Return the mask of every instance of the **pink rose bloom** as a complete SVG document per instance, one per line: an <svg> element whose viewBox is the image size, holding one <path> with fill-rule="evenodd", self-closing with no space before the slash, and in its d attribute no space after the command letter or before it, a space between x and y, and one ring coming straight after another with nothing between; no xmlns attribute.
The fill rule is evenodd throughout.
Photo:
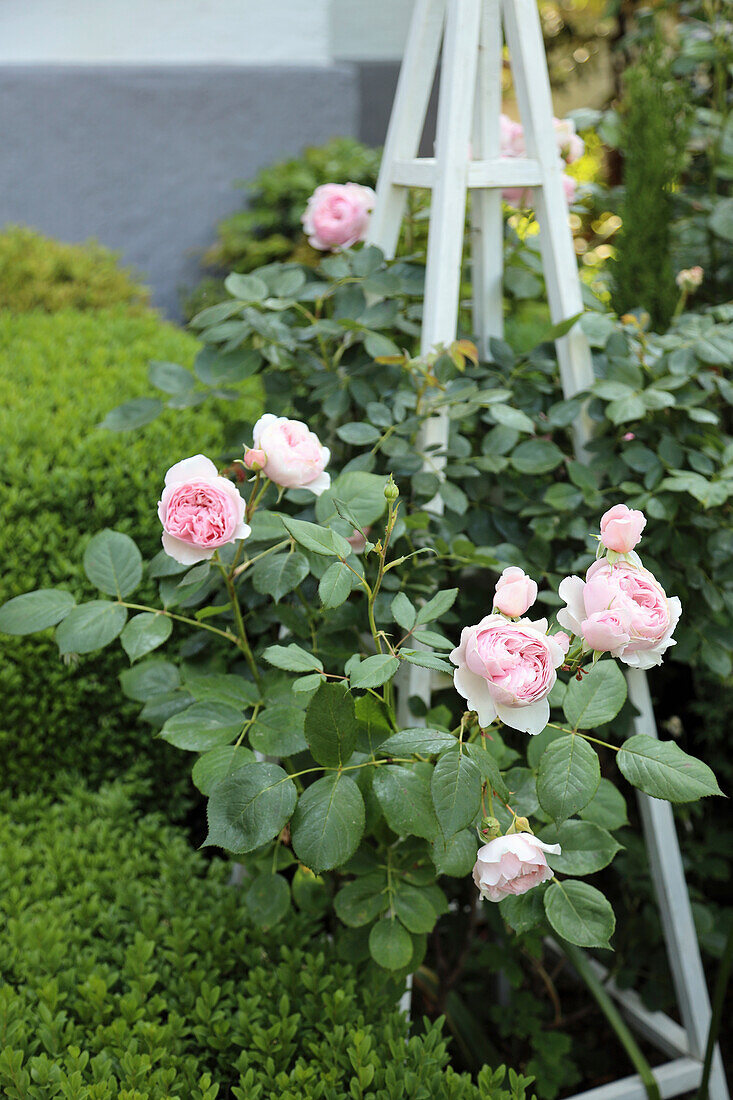
<svg viewBox="0 0 733 1100"><path fill-rule="evenodd" d="M567 655L571 642L571 637L563 631L559 631L552 635L554 640L560 647L564 655Z"/></svg>
<svg viewBox="0 0 733 1100"><path fill-rule="evenodd" d="M561 847L557 844L546 844L530 833L520 833L497 837L479 849L472 875L482 899L498 902L506 897L520 895L552 878L554 874L547 863L545 853L561 854Z"/></svg>
<svg viewBox="0 0 733 1100"><path fill-rule="evenodd" d="M459 646L450 653L450 659L457 667L454 677L455 688L467 701L469 708L476 711L480 725L486 729L497 717L511 728L531 734L538 734L548 723L550 710L547 697L556 680L556 670L564 661L563 647L551 636L547 636L547 620L509 622L500 614L491 614L482 619L480 623L462 630Z"/></svg>
<svg viewBox="0 0 733 1100"><path fill-rule="evenodd" d="M636 438L633 432L630 431L625 433L622 437L623 441L628 442L632 441Z"/></svg>
<svg viewBox="0 0 733 1100"><path fill-rule="evenodd" d="M215 464L203 455L196 455L171 466L165 477L165 487L158 505L158 514L164 529L162 544L166 553L181 564L190 565L212 557L216 549L230 542L248 537L252 529L244 522L245 503L233 483L219 475Z"/></svg>
<svg viewBox="0 0 733 1100"><path fill-rule="evenodd" d="M575 200L577 189L577 181L572 177L566 174L563 174L562 181L566 202L570 204Z"/></svg>
<svg viewBox="0 0 733 1100"><path fill-rule="evenodd" d="M532 188L522 187L515 187L502 189L502 198L508 204L518 209L526 209L534 205L534 194ZM574 201L577 189L577 183L575 179L567 174L563 174L562 181L566 201L569 205Z"/></svg>
<svg viewBox="0 0 733 1100"><path fill-rule="evenodd" d="M526 155L526 150L522 125L502 113L500 117L500 156L505 157L518 157Z"/></svg>
<svg viewBox="0 0 733 1100"><path fill-rule="evenodd" d="M244 460L244 464L249 470L260 471L264 469L266 462L266 456L264 451L260 449L245 447Z"/></svg>
<svg viewBox="0 0 733 1100"><path fill-rule="evenodd" d="M536 600L538 591L537 584L518 567L509 567L503 571L496 585L494 601L494 607L503 614L510 617L518 617L524 615Z"/></svg>
<svg viewBox="0 0 733 1100"><path fill-rule="evenodd" d="M560 625L580 636L585 636L585 629L589 630L588 647L594 649L599 642L611 642L615 636L617 643L607 651L631 667L646 669L659 665L667 648L675 644L672 636L681 615L681 604L677 597L669 598L651 572L642 567L637 555L633 554L634 561L610 563L604 559L594 562L587 572L585 581L576 576L564 578L558 592L568 605L557 616ZM611 611L618 612L615 620L606 614Z"/></svg>
<svg viewBox="0 0 733 1100"><path fill-rule="evenodd" d="M369 217L376 199L375 191L369 187L350 182L345 184L325 184L317 187L309 199L301 219L305 232L312 247L321 250L335 250L349 247L365 238L369 222Z"/></svg>
<svg viewBox="0 0 733 1100"><path fill-rule="evenodd" d="M643 529L646 525L646 518L642 511L630 509L625 504L619 504L606 511L600 520L600 528L601 542L607 549L621 553L628 553L637 545L641 538Z"/></svg>
<svg viewBox="0 0 733 1100"><path fill-rule="evenodd" d="M577 134L574 122L570 119L560 119L554 118L553 121L558 148L561 157L568 165L582 157L585 151L585 143Z"/></svg>
<svg viewBox="0 0 733 1100"><path fill-rule="evenodd" d="M262 468L267 477L280 487L309 489L316 497L330 487L330 474L323 472L330 459L330 450L322 445L317 436L302 422L268 414L262 416L255 425L253 433L254 449L264 454L266 460Z"/></svg>

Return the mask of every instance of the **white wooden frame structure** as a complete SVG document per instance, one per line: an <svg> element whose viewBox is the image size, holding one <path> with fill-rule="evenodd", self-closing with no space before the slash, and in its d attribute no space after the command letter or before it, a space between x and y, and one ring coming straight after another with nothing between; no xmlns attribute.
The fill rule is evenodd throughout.
<svg viewBox="0 0 733 1100"><path fill-rule="evenodd" d="M551 92L536 0L416 0L385 145L369 239L389 256L394 256L405 208L407 188L414 186L432 190L421 345L423 354L456 338L467 192L472 191L471 218L474 329L483 354L490 338L503 335L503 230L501 188L532 187L551 318L555 324L581 313L583 305L552 119ZM636 994L619 990L608 980L607 989L619 1002L630 1022L672 1060L653 1070L663 1098L695 1090L700 1081L710 1016L710 1006L671 805L640 793L638 800L682 1026L663 1013L647 1011ZM527 150L527 158L500 158L501 68L504 39L508 49ZM578 325L556 343L564 397L587 389L594 379L590 349ZM627 671L629 696L639 713L634 732L658 735L645 672ZM442 54L435 157L416 157L442 44ZM647 1093L639 1075L578 1094L573 1100L644 1100ZM426 426L422 445L439 449L429 468L442 469L449 428L447 417L437 415ZM729 1100L720 1054L716 1049L709 1090L711 1100ZM428 699L431 688L430 671L412 666L408 693ZM590 426L581 416L574 427L576 453L582 458Z"/></svg>

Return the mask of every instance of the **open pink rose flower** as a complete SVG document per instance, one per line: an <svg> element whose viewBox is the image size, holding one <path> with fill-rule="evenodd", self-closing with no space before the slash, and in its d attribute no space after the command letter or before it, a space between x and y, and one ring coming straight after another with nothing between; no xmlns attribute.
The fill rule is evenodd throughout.
<svg viewBox="0 0 733 1100"><path fill-rule="evenodd" d="M536 600L538 591L537 584L520 567L508 567L502 573L496 585L494 600L494 607L503 614L510 617L518 617L524 615Z"/></svg>
<svg viewBox="0 0 733 1100"><path fill-rule="evenodd" d="M547 631L547 620L508 622L501 614L490 614L477 625L463 628L459 646L450 653L450 660L457 666L453 684L471 709L476 711L480 725L485 728L498 718L513 729L536 735L547 725L550 712L547 697L556 680L556 670L564 661L564 648Z"/></svg>
<svg viewBox="0 0 733 1100"><path fill-rule="evenodd" d="M559 152L565 163L570 164L582 157L585 151L585 144L576 131L575 123L569 118L564 119L552 118Z"/></svg>
<svg viewBox="0 0 733 1100"><path fill-rule="evenodd" d="M349 247L365 238L376 197L373 188L350 182L343 184L328 183L317 187L309 199L301 219L305 232L312 247L319 250L335 250Z"/></svg>
<svg viewBox="0 0 733 1100"><path fill-rule="evenodd" d="M196 455L171 466L165 477L165 487L158 505L158 513L164 529L162 540L164 551L180 564L191 565L212 557L216 549L230 542L248 537L252 529L244 522L245 503L233 483L219 475L215 464L203 455Z"/></svg>
<svg viewBox="0 0 733 1100"><path fill-rule="evenodd" d="M584 579L576 576L565 578L558 589L567 606L559 611L557 616L559 624L582 638L589 649L608 652L631 667L646 669L661 664L663 653L675 643L672 636L681 615L681 604L677 597L668 597L652 573L642 566L636 554L634 562L623 561L612 564L603 559L593 562Z"/></svg>
<svg viewBox="0 0 733 1100"><path fill-rule="evenodd" d="M317 496L330 487L330 475L324 471L330 459L330 450L321 444L316 434L310 431L305 423L268 413L258 419L253 432L253 448L245 448L244 463L249 468L259 468L278 486L286 488L300 488L307 489Z"/></svg>
<svg viewBox="0 0 733 1100"><path fill-rule="evenodd" d="M547 862L545 853L561 854L561 847L557 844L546 844L530 833L523 832L495 838L478 850L477 858L472 874L482 899L498 902L506 897L520 895L552 878L553 873Z"/></svg>
<svg viewBox="0 0 733 1100"><path fill-rule="evenodd" d="M619 504L605 512L600 521L600 532L601 542L607 549L621 553L627 553L634 549L642 537L642 533L647 521L642 511L628 508L625 504Z"/></svg>

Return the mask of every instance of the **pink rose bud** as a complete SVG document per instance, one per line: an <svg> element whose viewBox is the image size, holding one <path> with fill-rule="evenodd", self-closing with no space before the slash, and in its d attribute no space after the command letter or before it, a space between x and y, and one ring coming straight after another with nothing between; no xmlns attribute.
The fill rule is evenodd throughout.
<svg viewBox="0 0 733 1100"><path fill-rule="evenodd" d="M629 509L625 504L619 504L608 510L601 518L600 527L601 542L607 549L621 553L629 553L640 541L643 529L646 525L646 518L641 511Z"/></svg>
<svg viewBox="0 0 733 1100"><path fill-rule="evenodd" d="M509 567L503 571L496 585L494 601L494 607L503 614L513 618L523 616L536 600L538 591L537 584L518 567Z"/></svg>
<svg viewBox="0 0 733 1100"><path fill-rule="evenodd" d="M537 734L546 726L549 719L549 705L547 698L556 680L555 669L564 663L564 655L561 645L551 636L547 636L547 620L510 622L500 614L491 614L476 625L463 628L459 646L450 653L450 659L457 667L454 676L454 687L477 714L480 726L486 729L497 717L511 728L531 734Z"/></svg>
<svg viewBox="0 0 733 1100"><path fill-rule="evenodd" d="M662 656L667 648L675 644L672 636L681 615L681 605L678 597L668 597L652 573L644 568L626 561L611 563L605 558L591 564L585 580L576 576L565 578L559 586L559 595L568 605L558 612L557 619L561 626L579 636L586 636L588 646L606 645L616 637L618 642L609 652L631 667L649 669L662 663ZM625 617L612 622L609 611ZM620 633L622 624L629 641L623 641Z"/></svg>
<svg viewBox="0 0 733 1100"><path fill-rule="evenodd" d="M629 431L625 433L622 437L623 441L628 442L633 441L636 437L634 432Z"/></svg>
<svg viewBox="0 0 733 1100"><path fill-rule="evenodd" d="M571 638L565 631L558 631L552 635L555 642L559 645L562 650L564 655L567 655L571 642Z"/></svg>
<svg viewBox="0 0 733 1100"><path fill-rule="evenodd" d="M479 849L472 875L482 900L498 902L506 897L520 895L552 878L554 874L547 863L545 853L561 854L560 844L545 844L531 833L521 832L510 835L497 837Z"/></svg>
<svg viewBox="0 0 733 1100"><path fill-rule="evenodd" d="M245 463L248 451L266 457L262 469L268 478L280 487L309 489L316 497L330 487L330 475L324 471L330 459L330 450L322 445L317 436L302 422L268 414L262 416L254 426L253 437L254 448L245 450Z"/></svg>
<svg viewBox="0 0 733 1100"><path fill-rule="evenodd" d="M595 612L581 623L581 631L584 641L589 648L595 651L616 654L630 642L629 628L631 616L626 610L620 608Z"/></svg>
<svg viewBox="0 0 733 1100"><path fill-rule="evenodd" d="M166 474L164 491L158 505L158 513L164 529L162 540L164 551L180 564L191 565L212 557L216 549L230 542L248 537L252 529L244 522L245 504L236 487L227 479L219 476L215 464L203 455L197 455L173 465Z"/></svg>
<svg viewBox="0 0 733 1100"><path fill-rule="evenodd" d="M331 183L318 186L309 199L301 219L305 232L312 247L321 250L336 250L349 247L365 238L376 196L372 188L354 183L338 184Z"/></svg>
<svg viewBox="0 0 733 1100"><path fill-rule="evenodd" d="M677 275L675 279L678 287L683 291L692 292L699 288L703 281L704 273L703 268L698 265L688 269L682 269Z"/></svg>
<svg viewBox="0 0 733 1100"><path fill-rule="evenodd" d="M249 470L258 471L264 470L266 463L266 456L264 451L260 449L245 447L244 458L244 464Z"/></svg>

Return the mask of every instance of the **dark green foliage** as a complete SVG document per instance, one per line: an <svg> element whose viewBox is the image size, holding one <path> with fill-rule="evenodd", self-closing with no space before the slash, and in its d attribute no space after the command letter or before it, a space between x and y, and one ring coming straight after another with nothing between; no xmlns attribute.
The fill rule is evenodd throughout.
<svg viewBox="0 0 733 1100"><path fill-rule="evenodd" d="M2 307L15 313L39 310L53 312L63 309L91 310L125 304L131 312L140 313L147 307L149 295L129 271L120 268L116 254L93 241L82 245L65 243L46 238L28 227L10 225L0 235L0 300Z"/></svg>
<svg viewBox="0 0 733 1100"><path fill-rule="evenodd" d="M109 405L110 389L124 399L148 393L148 359L192 361L196 342L148 312L135 318L120 308L95 314L70 311L54 314L0 315L0 431L2 454L0 551L3 563L3 595L9 597L34 587L58 584L87 599L93 592L83 577L82 556L90 536L106 525L132 533L148 555L158 549L160 534L156 505L167 467L183 455L203 451L218 459L223 445L221 419L210 409L169 412L153 425L125 436L96 429ZM77 770L94 783L134 765L167 787L187 772L179 753L153 740L149 725L135 721L136 706L122 703L117 674L129 664L121 652L80 657L78 667L67 667L48 633L34 638L3 639L0 664L2 785L20 791L54 787L63 768Z"/></svg>
<svg viewBox="0 0 733 1100"><path fill-rule="evenodd" d="M624 157L624 198L621 211L623 227L618 239L616 257L612 266L613 278L612 303L619 315L640 307L650 315L652 329L664 330L670 322L678 297L670 253L671 239L670 228L674 213L673 194L684 162L689 120L685 91L672 79L671 67L660 42L654 41L647 46L640 59L627 73L625 95L621 112L621 150Z"/></svg>
<svg viewBox="0 0 733 1100"><path fill-rule="evenodd" d="M0 817L2 833L0 915L4 929L0 947L0 1036L0 1090L10 1100L73 1096L79 1100L169 1100L172 1096L197 1100L399 1100L410 1095L442 1100L522 1100L531 1081L509 1073L508 1090L501 1088L504 1072L483 1069L477 1086L450 1068L440 1025L426 1023L424 1034L407 1039L407 1020L394 1008L397 986L337 960L328 941L306 917L294 917L273 936L251 926L241 891L227 883L228 866L191 852L183 838L155 815L136 820L128 791L118 783L95 794L77 791L74 798L49 806L30 796L16 800Z"/></svg>

